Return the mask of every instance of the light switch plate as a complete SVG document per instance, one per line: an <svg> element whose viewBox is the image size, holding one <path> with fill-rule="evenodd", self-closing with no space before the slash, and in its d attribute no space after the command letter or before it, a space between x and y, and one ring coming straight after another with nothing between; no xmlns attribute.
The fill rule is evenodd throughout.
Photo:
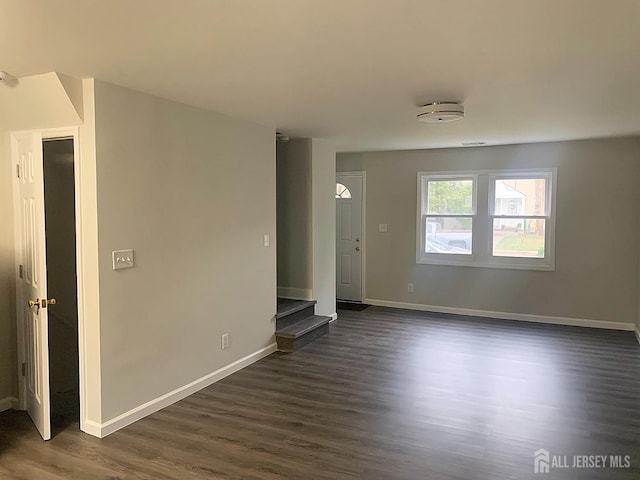
<svg viewBox="0 0 640 480"><path fill-rule="evenodd" d="M386 233L388 230L387 224L379 224L379 232L384 233Z"/></svg>
<svg viewBox="0 0 640 480"><path fill-rule="evenodd" d="M269 247L270 245L270 235L268 234L264 234L263 239L263 246L265 247Z"/></svg>
<svg viewBox="0 0 640 480"><path fill-rule="evenodd" d="M113 269L116 270L134 267L134 250L132 249L113 251L112 254Z"/></svg>

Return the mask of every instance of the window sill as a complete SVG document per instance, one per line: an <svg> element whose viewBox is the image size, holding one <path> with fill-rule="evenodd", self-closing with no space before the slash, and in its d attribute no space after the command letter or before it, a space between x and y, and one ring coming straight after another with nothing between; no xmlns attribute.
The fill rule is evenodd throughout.
<svg viewBox="0 0 640 480"><path fill-rule="evenodd" d="M479 261L472 258L463 259L461 258L450 259L417 257L416 264L462 267L487 268L497 269L518 270L543 271L555 271L555 264L542 261L534 263L532 262L525 263L514 261Z"/></svg>

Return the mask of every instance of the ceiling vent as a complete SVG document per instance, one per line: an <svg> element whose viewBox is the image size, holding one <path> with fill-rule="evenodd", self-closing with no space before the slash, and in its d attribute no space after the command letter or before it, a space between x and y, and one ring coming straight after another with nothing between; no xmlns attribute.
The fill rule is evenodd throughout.
<svg viewBox="0 0 640 480"><path fill-rule="evenodd" d="M454 102L434 102L420 107L419 112L417 116L417 120L422 123L446 123L461 120L464 116L464 105Z"/></svg>

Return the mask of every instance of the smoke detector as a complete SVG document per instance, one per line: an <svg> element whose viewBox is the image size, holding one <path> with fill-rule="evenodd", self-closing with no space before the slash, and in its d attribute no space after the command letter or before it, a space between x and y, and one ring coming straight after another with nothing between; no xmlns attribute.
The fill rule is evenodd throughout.
<svg viewBox="0 0 640 480"><path fill-rule="evenodd" d="M419 112L417 115L417 120L422 123L446 123L461 120L464 116L464 105L454 102L433 102L419 108Z"/></svg>
<svg viewBox="0 0 640 480"><path fill-rule="evenodd" d="M6 72L0 71L0 81L6 81L4 80L8 77L7 76Z"/></svg>

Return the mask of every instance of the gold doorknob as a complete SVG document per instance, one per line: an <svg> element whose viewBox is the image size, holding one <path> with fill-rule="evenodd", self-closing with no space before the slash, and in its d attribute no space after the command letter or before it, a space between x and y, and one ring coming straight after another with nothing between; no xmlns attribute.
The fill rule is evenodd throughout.
<svg viewBox="0 0 640 480"><path fill-rule="evenodd" d="M31 308L35 307L40 308L40 307L45 308L49 305L54 305L58 302L57 301L54 297L50 299L43 299L29 300L28 303L29 307Z"/></svg>
<svg viewBox="0 0 640 480"><path fill-rule="evenodd" d="M356 246L355 249L356 251L360 251L361 250L360 246Z"/></svg>

